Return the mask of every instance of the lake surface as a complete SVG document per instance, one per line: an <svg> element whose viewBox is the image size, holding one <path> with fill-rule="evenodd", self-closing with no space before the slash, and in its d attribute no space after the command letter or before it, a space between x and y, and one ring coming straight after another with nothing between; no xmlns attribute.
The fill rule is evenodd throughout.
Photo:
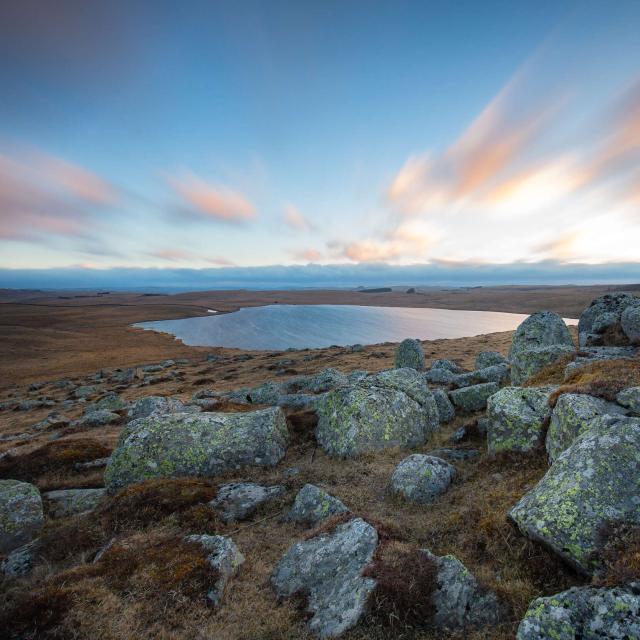
<svg viewBox="0 0 640 640"><path fill-rule="evenodd" d="M397 342L409 337L421 339L456 338L515 329L528 315L494 312L415 308L338 305L270 305L259 307L244 308L232 313L182 319L137 323L136 327L172 334L187 345L230 347L251 350L283 350L289 348L324 348L332 345L371 344L386 342Z"/></svg>

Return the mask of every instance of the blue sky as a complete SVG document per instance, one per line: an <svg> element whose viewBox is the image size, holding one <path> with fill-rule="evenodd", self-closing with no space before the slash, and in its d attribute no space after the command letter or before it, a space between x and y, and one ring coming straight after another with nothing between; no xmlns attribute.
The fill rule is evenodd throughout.
<svg viewBox="0 0 640 640"><path fill-rule="evenodd" d="M212 268L318 264L463 265L554 263L560 271L564 265L621 263L635 276L640 227L640 3L635 2L118 2L22 2L0 4L0 269Z"/></svg>

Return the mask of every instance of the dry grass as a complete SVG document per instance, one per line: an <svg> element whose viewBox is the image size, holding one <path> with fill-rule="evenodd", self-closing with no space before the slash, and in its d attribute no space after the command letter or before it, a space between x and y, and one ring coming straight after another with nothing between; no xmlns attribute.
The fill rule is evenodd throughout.
<svg viewBox="0 0 640 640"><path fill-rule="evenodd" d="M603 528L600 532L598 555L602 568L594 582L600 586L612 586L626 584L640 580L640 525L622 522L609 525Z"/></svg>
<svg viewBox="0 0 640 640"><path fill-rule="evenodd" d="M640 386L640 358L629 359L609 360L597 361L586 365L573 372L563 384L550 395L549 402L550 406L554 406L559 396L565 393L575 393L593 395L610 401L614 401L618 393L627 387Z"/></svg>
<svg viewBox="0 0 640 640"><path fill-rule="evenodd" d="M53 488L60 488L71 481L71 486L79 487L84 486L102 486L102 470L97 475L93 472L82 474L74 471L74 465L79 462L86 462L108 456L111 450L96 440L89 438L75 438L50 442L25 454L17 455L9 455L0 461L0 478L8 478L26 481L34 484L42 490Z"/></svg>

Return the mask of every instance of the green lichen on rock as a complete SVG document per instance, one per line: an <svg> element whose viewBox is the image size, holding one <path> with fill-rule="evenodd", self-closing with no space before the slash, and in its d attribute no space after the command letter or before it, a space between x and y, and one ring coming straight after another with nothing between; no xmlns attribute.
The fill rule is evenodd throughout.
<svg viewBox="0 0 640 640"><path fill-rule="evenodd" d="M626 413L620 405L595 397L584 394L564 394L559 397L552 414L546 438L546 448L549 460L552 463L563 451L567 449L576 438L590 427L592 419L606 414L619 415Z"/></svg>
<svg viewBox="0 0 640 640"><path fill-rule="evenodd" d="M495 351L481 351L476 357L474 367L477 370L496 365L508 363L507 358L500 353Z"/></svg>
<svg viewBox="0 0 640 640"><path fill-rule="evenodd" d="M406 500L420 504L428 504L448 489L455 476L455 468L447 462L437 457L421 454L414 454L401 461L394 471L390 484L391 491L405 498Z"/></svg>
<svg viewBox="0 0 640 640"><path fill-rule="evenodd" d="M532 602L519 626L516 640L573 640L580 638L587 640L629 640L633 638L640 638L640 594L637 589L629 587L599 588L589 587L575 587L549 597L538 598Z"/></svg>
<svg viewBox="0 0 640 640"><path fill-rule="evenodd" d="M545 420L549 415L551 410L548 405L548 399L553 387L537 388L505 387L489 398L487 404L487 441L488 451L493 454L504 451L529 452L542 444Z"/></svg>
<svg viewBox="0 0 640 640"><path fill-rule="evenodd" d="M523 497L509 512L510 519L515 522L523 534L545 545L583 573L591 574L598 568L597 543L599 530L607 523L619 521L640 524L640 419L607 415L593 420L589 429L577 438L567 450L561 454L535 488Z"/></svg>
<svg viewBox="0 0 640 640"><path fill-rule="evenodd" d="M511 380L513 384L518 385L561 357L575 351L575 347L568 329L562 318L558 314L548 311L542 311L533 314L520 324L514 335L509 354L509 359L511 363Z"/></svg>
<svg viewBox="0 0 640 640"><path fill-rule="evenodd" d="M457 389L450 392L449 397L456 409L468 413L482 410L486 407L488 398L497 392L500 388L498 383L494 382L486 382L488 383L478 384Z"/></svg>
<svg viewBox="0 0 640 640"><path fill-rule="evenodd" d="M294 503L287 516L287 520L306 525L316 525L326 518L350 511L339 499L332 496L322 489L312 484L307 484L297 493Z"/></svg>
<svg viewBox="0 0 640 640"><path fill-rule="evenodd" d="M316 431L317 440L328 454L341 457L351 457L367 452L393 447L411 447L423 444L438 427L438 412L436 403L421 374L414 370L405 368L386 371L366 378L353 385L337 389L318 399L317 405L318 423Z"/></svg>
<svg viewBox="0 0 640 640"><path fill-rule="evenodd" d="M411 368L420 371L424 369L425 359L422 347L418 341L413 339L408 338L408 339L403 340L397 348L395 354L395 368Z"/></svg>
<svg viewBox="0 0 640 640"><path fill-rule="evenodd" d="M0 480L0 553L7 553L31 541L38 533L44 521L42 501L39 490L32 484L15 480Z"/></svg>
<svg viewBox="0 0 640 640"><path fill-rule="evenodd" d="M265 466L276 464L284 457L288 440L288 433L284 414L280 408L273 407L252 412L240 413L213 413L152 415L132 422L126 428L105 472L105 484L111 491L132 483L156 477L215 476L226 471L252 465Z"/></svg>

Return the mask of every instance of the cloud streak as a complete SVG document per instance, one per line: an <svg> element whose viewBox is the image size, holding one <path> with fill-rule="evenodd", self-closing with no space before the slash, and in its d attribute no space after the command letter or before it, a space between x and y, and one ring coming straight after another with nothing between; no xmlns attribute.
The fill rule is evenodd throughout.
<svg viewBox="0 0 640 640"><path fill-rule="evenodd" d="M299 231L310 231L314 228L310 221L306 218L298 208L293 205L289 204L285 206L284 216L285 223L292 228Z"/></svg>
<svg viewBox="0 0 640 640"><path fill-rule="evenodd" d="M241 223L253 220L257 217L256 209L246 196L225 186L210 183L190 172L178 177L168 177L167 182L181 199L190 211L206 218L229 223Z"/></svg>
<svg viewBox="0 0 640 640"><path fill-rule="evenodd" d="M44 241L49 235L80 237L88 235L95 226L94 214L101 208L115 204L119 197L117 190L104 180L86 169L40 151L23 149L11 155L0 153L0 239Z"/></svg>

